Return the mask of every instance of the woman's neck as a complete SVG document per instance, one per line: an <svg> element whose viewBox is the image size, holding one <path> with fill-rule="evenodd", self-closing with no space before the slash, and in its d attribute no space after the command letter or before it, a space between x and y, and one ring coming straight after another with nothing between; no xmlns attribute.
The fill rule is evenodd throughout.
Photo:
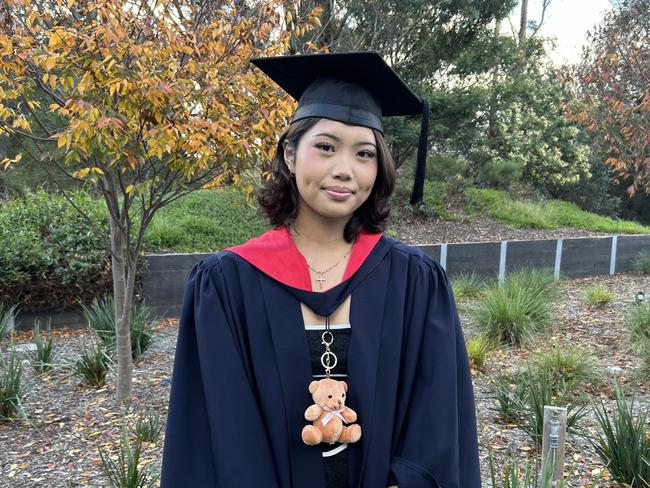
<svg viewBox="0 0 650 488"><path fill-rule="evenodd" d="M294 239L309 241L310 244L315 245L330 246L334 244L348 244L345 240L344 233L349 217L338 219L327 219L313 215L309 212L301 211L295 220L290 226Z"/></svg>

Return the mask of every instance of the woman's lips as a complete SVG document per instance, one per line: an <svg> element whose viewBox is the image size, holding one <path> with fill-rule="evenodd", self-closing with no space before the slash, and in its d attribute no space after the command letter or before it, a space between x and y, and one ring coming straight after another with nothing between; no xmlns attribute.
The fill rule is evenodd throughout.
<svg viewBox="0 0 650 488"><path fill-rule="evenodd" d="M329 187L324 189L333 199L338 200L346 200L352 196L353 192L349 190L340 188Z"/></svg>

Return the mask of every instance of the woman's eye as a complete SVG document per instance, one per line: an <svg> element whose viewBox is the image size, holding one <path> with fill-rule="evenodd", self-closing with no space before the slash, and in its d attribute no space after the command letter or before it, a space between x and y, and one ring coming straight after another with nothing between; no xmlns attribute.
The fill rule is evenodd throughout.
<svg viewBox="0 0 650 488"><path fill-rule="evenodd" d="M371 151L367 150L363 150L358 153L361 157L369 159L371 159L375 157L375 153Z"/></svg>
<svg viewBox="0 0 650 488"><path fill-rule="evenodd" d="M325 151L333 150L333 146L331 144L325 143L320 143L315 146L318 148Z"/></svg>

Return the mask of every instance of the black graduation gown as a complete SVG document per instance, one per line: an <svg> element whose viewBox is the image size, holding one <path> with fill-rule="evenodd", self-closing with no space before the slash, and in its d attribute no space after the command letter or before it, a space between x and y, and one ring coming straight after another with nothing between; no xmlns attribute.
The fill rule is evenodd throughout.
<svg viewBox="0 0 650 488"><path fill-rule="evenodd" d="M323 293L301 290L276 281L233 252L223 251L196 264L189 275L183 305L173 374L163 459L161 487L226 488L243 487L324 488L324 479L320 446L306 446L301 439L305 409L313 403L308 388L312 374L300 303L305 302L317 315L328 316L352 293L350 315L352 330L348 355L348 405L357 412L362 431L362 440L349 446L349 488L385 488L391 475L401 488L480 488L477 436L471 378L463 336L448 277L442 267L421 251L383 235L352 277Z"/></svg>

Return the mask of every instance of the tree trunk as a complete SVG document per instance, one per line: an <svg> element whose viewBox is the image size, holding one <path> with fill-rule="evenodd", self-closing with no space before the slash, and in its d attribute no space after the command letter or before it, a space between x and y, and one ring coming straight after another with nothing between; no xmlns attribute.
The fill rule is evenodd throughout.
<svg viewBox="0 0 650 488"><path fill-rule="evenodd" d="M8 196L6 186L5 174L4 170L0 169L0 204L4 204L8 202Z"/></svg>
<svg viewBox="0 0 650 488"><path fill-rule="evenodd" d="M523 46L525 42L526 38L526 32L528 20L527 18L527 14L528 0L522 0L521 6L520 27L518 35L519 46Z"/></svg>
<svg viewBox="0 0 650 488"><path fill-rule="evenodd" d="M131 272L132 263L126 263L125 259L127 252L127 237L118 224L114 216L109 211L109 218L111 235L112 269L115 308L117 351L117 365L118 375L117 380L116 399L118 403L130 402L132 390L132 358L130 332L130 313L134 288L135 272ZM115 200L113 208L117 209L119 204L114 192Z"/></svg>
<svg viewBox="0 0 650 488"><path fill-rule="evenodd" d="M488 146L492 148L495 137L496 117L498 100L497 99L498 82L499 60L495 60L494 66L492 69L491 90L488 114L488 128L487 132ZM494 33L495 42L499 35L499 21L495 20Z"/></svg>

